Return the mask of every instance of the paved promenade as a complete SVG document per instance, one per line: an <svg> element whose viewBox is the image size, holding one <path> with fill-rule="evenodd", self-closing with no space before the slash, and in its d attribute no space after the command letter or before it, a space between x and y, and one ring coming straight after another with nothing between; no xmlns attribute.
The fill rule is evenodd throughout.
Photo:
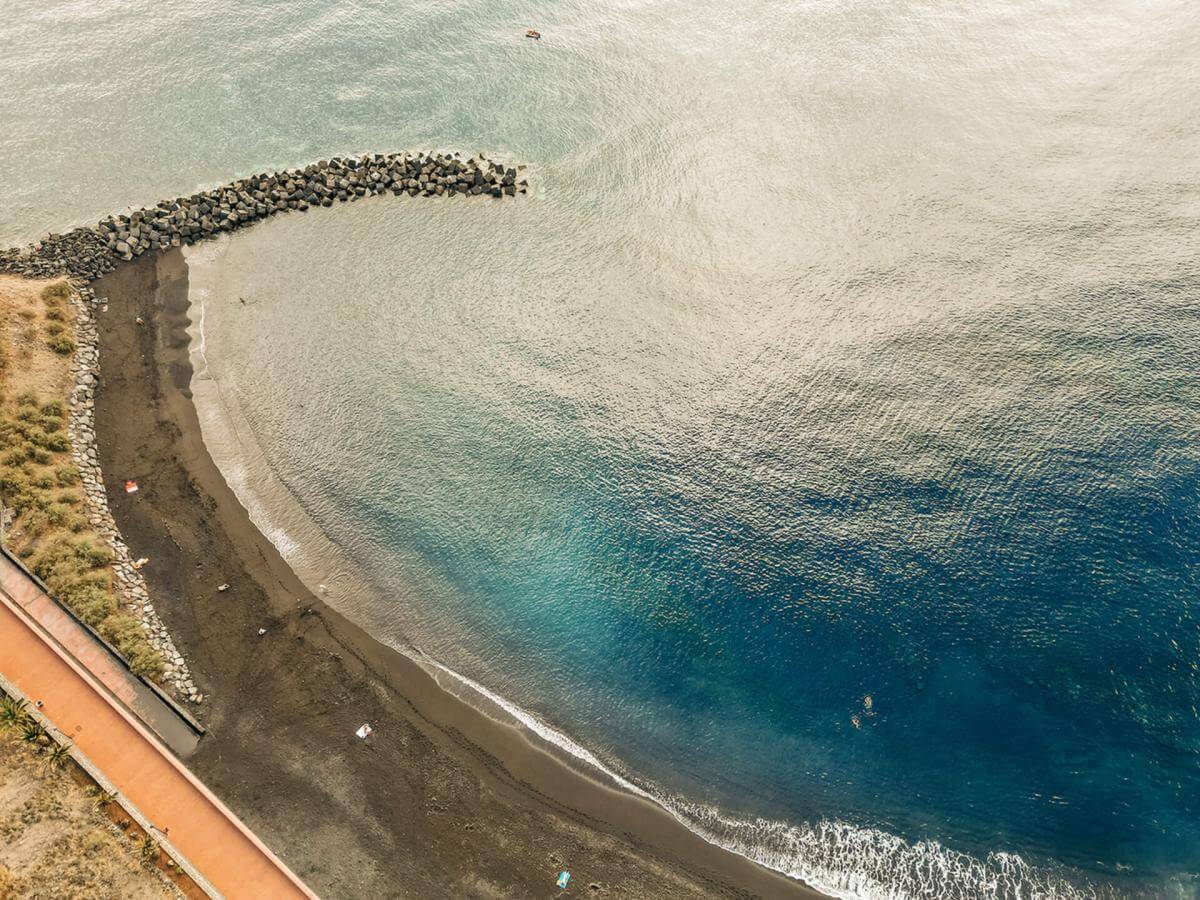
<svg viewBox="0 0 1200 900"><path fill-rule="evenodd" d="M311 898L315 896L258 838L254 836L72 652L30 612L39 608L46 614L50 598L30 596L31 586L40 593L40 587L6 555L0 553L0 676L72 743L73 754L87 768L100 771L121 797L158 831L164 845L184 857L184 867L199 873L200 886L215 896L231 898ZM104 655L92 647L88 653L102 666L109 665ZM59 619L54 630L65 627Z"/></svg>

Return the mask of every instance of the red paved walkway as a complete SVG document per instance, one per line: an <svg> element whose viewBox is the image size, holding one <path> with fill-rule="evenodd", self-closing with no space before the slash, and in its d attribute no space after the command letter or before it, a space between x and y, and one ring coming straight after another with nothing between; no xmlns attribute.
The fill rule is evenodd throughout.
<svg viewBox="0 0 1200 900"><path fill-rule="evenodd" d="M13 599L15 567L0 566L0 673L32 703L42 701L41 713L73 740L75 746L167 839L220 895L229 898L313 898L314 894L164 747L162 743Z"/></svg>
<svg viewBox="0 0 1200 900"><path fill-rule="evenodd" d="M63 607L46 593L42 585L0 547L0 591L16 603L63 649L78 662L179 757L184 760L194 751L203 730L189 715L142 679L132 673L127 664Z"/></svg>

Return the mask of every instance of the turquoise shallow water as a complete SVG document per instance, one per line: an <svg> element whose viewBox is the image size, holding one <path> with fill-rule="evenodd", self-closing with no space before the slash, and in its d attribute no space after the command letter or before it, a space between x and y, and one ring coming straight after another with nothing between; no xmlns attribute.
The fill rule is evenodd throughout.
<svg viewBox="0 0 1200 900"><path fill-rule="evenodd" d="M1187 2L705 4L338 6L303 4L40 4L19 7L0 24L0 241L9 242L242 174L349 151L437 147L496 151L530 164L534 195L506 204L379 199L272 221L192 259L203 296L205 355L221 401L244 430L229 471L287 551L303 559L313 522L345 555L317 575L382 638L409 641L560 729L723 843L850 896L1022 896L1080 891L1195 896L1200 868L1197 561L1200 143L1191 112L1200 96L1200 20ZM290 495L272 509L268 470Z"/></svg>

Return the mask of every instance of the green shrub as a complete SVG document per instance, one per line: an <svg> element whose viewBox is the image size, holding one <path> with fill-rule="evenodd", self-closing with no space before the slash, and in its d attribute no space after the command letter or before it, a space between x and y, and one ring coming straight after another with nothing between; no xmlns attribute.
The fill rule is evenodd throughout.
<svg viewBox="0 0 1200 900"><path fill-rule="evenodd" d="M33 745L40 744L46 735L44 728L35 720L28 716L20 727L20 739L24 742Z"/></svg>
<svg viewBox="0 0 1200 900"><path fill-rule="evenodd" d="M31 423L25 423L23 422L18 425L22 433L24 439L24 443L31 458L33 458L33 453L36 449L40 448L44 449L46 436L39 426Z"/></svg>
<svg viewBox="0 0 1200 900"><path fill-rule="evenodd" d="M54 400L43 404L40 408L41 413L45 416L55 417L61 419L65 418L66 414L65 406L63 402L58 400Z"/></svg>
<svg viewBox="0 0 1200 900"><path fill-rule="evenodd" d="M41 292L41 299L49 306L57 306L70 298L70 288L65 280L60 280L46 286Z"/></svg>
<svg viewBox="0 0 1200 900"><path fill-rule="evenodd" d="M66 590L88 569L99 569L112 563L112 551L88 539L75 539L64 536L57 536L38 549L32 558L31 570L50 585L53 581L59 590Z"/></svg>
<svg viewBox="0 0 1200 900"><path fill-rule="evenodd" d="M75 547L75 543L64 537L57 537L39 548L31 558L31 568L34 574L49 584L56 568L61 565L65 565L71 568L78 568Z"/></svg>
<svg viewBox="0 0 1200 900"><path fill-rule="evenodd" d="M63 429L65 425L65 420L56 416L44 415L41 419L39 423L43 432L47 434L57 433Z"/></svg>
<svg viewBox="0 0 1200 900"><path fill-rule="evenodd" d="M0 727L19 727L28 716L25 700L17 699L5 695L0 697Z"/></svg>
<svg viewBox="0 0 1200 900"><path fill-rule="evenodd" d="M70 516L64 526L73 533L77 534L87 529L89 525L88 520L83 516L77 513L75 513Z"/></svg>
<svg viewBox="0 0 1200 900"><path fill-rule="evenodd" d="M70 759L70 747L64 744L53 743L43 757L39 767L43 777L53 774L66 766Z"/></svg>
<svg viewBox="0 0 1200 900"><path fill-rule="evenodd" d="M29 441L25 442L7 452L0 460L4 465L13 466L20 466L29 460L44 464L50 463L51 457L48 452Z"/></svg>
<svg viewBox="0 0 1200 900"><path fill-rule="evenodd" d="M24 406L37 406L39 402L37 395L33 392L28 390L23 392L16 397L16 402L19 407Z"/></svg>
<svg viewBox="0 0 1200 900"><path fill-rule="evenodd" d="M53 321L63 321L65 318L65 314L61 308L53 307L46 311L45 315L46 319Z"/></svg>
<svg viewBox="0 0 1200 900"><path fill-rule="evenodd" d="M64 464L57 467L54 471L56 480L60 486L70 486L79 482L79 474L78 470L75 466L68 464Z"/></svg>
<svg viewBox="0 0 1200 900"><path fill-rule="evenodd" d="M159 861L161 853L161 849L156 841L148 835L143 840L140 847L140 855L143 863L151 868Z"/></svg>
<svg viewBox="0 0 1200 900"><path fill-rule="evenodd" d="M32 484L32 477L27 469L9 469L0 470L4 472L4 484L0 491L7 505L13 509L18 515L29 509L37 508L38 493Z"/></svg>
<svg viewBox="0 0 1200 900"><path fill-rule="evenodd" d="M30 508L22 511L20 521L21 528L25 533L33 538L41 537L49 530L50 524L47 514L40 509Z"/></svg>
<svg viewBox="0 0 1200 900"><path fill-rule="evenodd" d="M25 490L29 484L29 476L23 469L15 467L6 467L0 470L0 496L12 496Z"/></svg>
<svg viewBox="0 0 1200 900"><path fill-rule="evenodd" d="M51 321L45 326L45 330L48 335L52 337L56 337L64 333L64 326L59 322L55 321Z"/></svg>
<svg viewBox="0 0 1200 900"><path fill-rule="evenodd" d="M71 446L69 439L63 434L56 433L47 435L43 438L42 445L46 450L54 452L65 452L69 450Z"/></svg>
<svg viewBox="0 0 1200 900"><path fill-rule="evenodd" d="M65 490L60 492L54 497L54 502L71 506L75 506L80 502L81 498L77 492L72 490Z"/></svg>
<svg viewBox="0 0 1200 900"><path fill-rule="evenodd" d="M113 555L111 550L90 540L83 540L76 543L77 555L92 566L97 568L111 565L113 561Z"/></svg>
<svg viewBox="0 0 1200 900"><path fill-rule="evenodd" d="M48 505L45 509L44 513L46 518L50 525L60 527L64 525L71 514L72 510L70 506L65 504L55 502Z"/></svg>
<svg viewBox="0 0 1200 900"><path fill-rule="evenodd" d="M157 677L161 674L163 663L161 657L150 645L145 631L139 622L129 614L122 612L117 612L107 618L98 629L101 635L111 642L129 661L133 672L150 677Z"/></svg>
<svg viewBox="0 0 1200 900"><path fill-rule="evenodd" d="M54 486L54 478L48 473L44 472L32 477L30 482L32 486L40 490L47 490Z"/></svg>
<svg viewBox="0 0 1200 900"><path fill-rule="evenodd" d="M64 335L58 335L50 339L47 344L52 351L60 355L66 356L74 352L76 346L73 340Z"/></svg>
<svg viewBox="0 0 1200 900"><path fill-rule="evenodd" d="M78 597L86 596L92 589L101 591L105 596L109 596L112 584L108 571L84 568L76 561L69 560L55 565L44 579L52 594L65 601L71 601Z"/></svg>
<svg viewBox="0 0 1200 900"><path fill-rule="evenodd" d="M83 585L73 593L70 598L61 597L82 620L94 628L98 628L106 619L117 611L117 605L111 593L105 589L90 585Z"/></svg>

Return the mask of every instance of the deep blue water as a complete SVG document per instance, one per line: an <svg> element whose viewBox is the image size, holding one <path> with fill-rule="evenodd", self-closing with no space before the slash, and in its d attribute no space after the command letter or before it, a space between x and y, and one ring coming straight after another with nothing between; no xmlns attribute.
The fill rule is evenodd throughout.
<svg viewBox="0 0 1200 900"><path fill-rule="evenodd" d="M1066 891L1059 877L1123 893L1193 893L1197 847L1197 614L1200 298L1197 278L1051 290L1024 301L933 314L911 326L829 345L850 304L821 304L825 336L813 337L808 301L780 310L781 326L724 334L706 302L621 325L626 309L505 298L508 262L482 299L455 286L433 292L403 277L404 258L443 244L461 210L420 211L426 237L406 239L411 203L383 200L240 236L195 268L217 278L203 297L209 360L227 401L245 414L272 467L318 525L375 579L376 595L355 596L348 567L317 561L318 577L352 598L377 633L409 637L437 658L533 711L736 847L770 848L774 864L863 896L934 884L938 895L1017 894L1021 880ZM468 246L497 250L474 231L489 213L471 214ZM281 243L288 280L260 261ZM1032 872L992 855L1018 853ZM326 275L334 258L355 274Z"/></svg>
<svg viewBox="0 0 1200 900"><path fill-rule="evenodd" d="M529 165L534 194L508 204L376 200L268 222L191 260L208 366L199 396L239 430L213 450L242 497L291 559L382 639L415 645L567 735L721 843L847 896L1040 896L1095 892L1196 897L1200 858L1200 602L1196 575L1200 538L1200 129L1200 18L1193 0L988 0L981 2L522 3L54 3L6 9L0 28L0 240L11 242L235 176L347 152L436 147L497 152Z"/></svg>

